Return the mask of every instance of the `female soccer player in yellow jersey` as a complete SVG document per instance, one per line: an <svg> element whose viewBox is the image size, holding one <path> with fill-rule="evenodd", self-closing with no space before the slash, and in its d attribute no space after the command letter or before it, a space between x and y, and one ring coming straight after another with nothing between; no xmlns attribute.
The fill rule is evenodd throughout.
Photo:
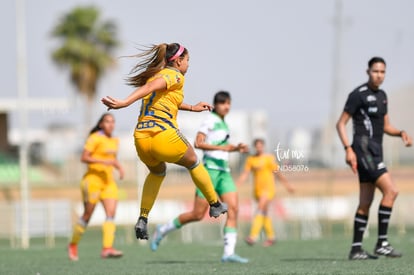
<svg viewBox="0 0 414 275"><path fill-rule="evenodd" d="M248 259L241 257L235 253L237 237L238 196L235 184L230 171L229 158L230 152L237 152L244 153L248 151L247 145L242 143L236 145L229 142L230 132L225 119L231 108L231 95L226 91L220 91L215 94L213 101L214 103L214 109L202 124L198 131L195 142L196 148L203 150L203 162L213 182L215 190L220 197L228 206L227 218L224 227L224 246L223 255L221 259L222 262L239 263L247 263ZM151 250L156 251L162 240L166 235L173 231L177 230L190 223L200 221L205 215L209 206L198 188L195 193L194 204L193 209L187 212L182 213L171 221L163 225L158 225L151 242Z"/></svg>
<svg viewBox="0 0 414 275"><path fill-rule="evenodd" d="M279 170L279 166L276 161L274 156L270 154L266 154L264 150L265 145L263 139L255 139L254 142L256 153L250 156L246 159L244 170L237 181L237 185L239 185L246 180L251 170L253 172L254 180L254 195L258 204L258 208L252 224L250 233L246 240L249 245L255 244L263 227L267 238L266 239L263 245L266 246L270 246L274 244L275 240L275 234L273 228L271 219L268 213L269 206L275 195L275 183L274 176L276 175L281 182L287 189L291 193L295 192L293 187Z"/></svg>
<svg viewBox="0 0 414 275"><path fill-rule="evenodd" d="M118 191L116 183L113 177L113 168L118 169L121 180L124 175L124 170L116 158L119 140L111 135L115 126L115 119L109 112L102 115L97 124L91 131L89 136L84 146L84 149L81 157L81 161L87 164L88 168L81 182L81 188L84 205L84 213L79 219L78 223L74 226L72 238L68 247L68 253L69 259L74 261L78 260L78 251L77 247L91 217L98 201L102 201L106 216L106 220L102 226L103 234L103 248L101 254L102 258L115 258L124 255L121 251L115 250L112 246L114 241L115 229L114 219L118 198Z"/></svg>
<svg viewBox="0 0 414 275"><path fill-rule="evenodd" d="M210 217L217 217L227 211L227 205L219 201L207 171L200 162L193 148L179 130L176 120L178 110L184 110L194 112L208 111L212 108L208 103L202 102L195 105L190 105L183 102L184 92L183 94L184 76L188 68L189 54L186 48L177 43L155 45L136 56L144 59L136 65L132 72L132 76L128 78L128 84L138 88L122 101L109 96L102 98L102 102L110 109L117 109L126 107L142 98L142 103L134 135L136 148L138 156L146 165L150 172L147 176L144 184L139 218L135 226L136 238L141 239L148 239L147 225L148 221L148 216L157 196L160 186L166 174L166 162L178 164L187 168L195 184L201 191L206 198L210 206Z"/></svg>

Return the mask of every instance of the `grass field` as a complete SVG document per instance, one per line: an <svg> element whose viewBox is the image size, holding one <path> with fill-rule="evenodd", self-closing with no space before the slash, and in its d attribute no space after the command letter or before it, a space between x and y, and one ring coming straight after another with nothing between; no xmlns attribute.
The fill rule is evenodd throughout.
<svg viewBox="0 0 414 275"><path fill-rule="evenodd" d="M3 242L0 247L0 274L32 274L36 275L57 274L401 274L414 274L414 229L399 238L395 232L390 232L392 243L404 253L404 257L397 259L390 259L382 258L378 260L366 261L348 261L347 256L350 239L342 234L325 239L317 240L284 240L269 248L264 248L259 245L251 247L240 241L236 250L239 254L250 259L250 264L224 264L220 262L222 247L220 242L216 240L213 244L183 244L176 240L170 240L162 245L156 253L152 252L146 243L118 244L117 248L124 250L124 257L117 259L103 260L99 258L100 246L100 233L96 231L87 232L79 247L80 258L79 262L70 262L66 255L66 240L59 239L55 248L46 248L42 245L34 243L29 250L9 249ZM364 241L365 248L371 252L375 241L374 233Z"/></svg>

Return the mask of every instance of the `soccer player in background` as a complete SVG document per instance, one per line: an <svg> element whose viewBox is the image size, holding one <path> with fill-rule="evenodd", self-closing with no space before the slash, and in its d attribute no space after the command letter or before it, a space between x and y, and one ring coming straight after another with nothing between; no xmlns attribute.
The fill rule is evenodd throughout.
<svg viewBox="0 0 414 275"><path fill-rule="evenodd" d="M116 158L119 143L118 139L112 136L115 125L115 119L109 112L102 115L97 124L91 131L84 146L81 161L87 164L87 170L81 182L81 189L84 205L84 211L77 224L74 226L72 238L68 246L68 255L70 260L74 261L78 261L78 244L83 234L94 211L96 204L100 201L104 207L106 219L102 226L103 238L103 246L101 254L101 258L114 258L121 257L124 253L113 248L116 227L114 221L118 197L118 188L113 176L113 168L119 170L120 180L124 175L124 170Z"/></svg>
<svg viewBox="0 0 414 275"><path fill-rule="evenodd" d="M360 190L359 203L354 220L354 228L353 239L349 259L356 260L377 259L379 255L390 257L402 257L401 253L394 249L388 241L387 233L392 210L398 191L383 161L382 141L384 133L393 136L400 137L406 146L411 146L412 140L405 131L399 130L391 125L387 109L388 102L386 94L380 87L384 80L386 71L386 63L382 57L374 57L368 61L368 82L358 87L349 95L342 113L336 125L339 136L346 153L346 162L351 168L354 173L358 173ZM363 235L367 225L370 206L371 206L376 188L380 190L382 194L378 212L378 239L372 255L362 249L362 243ZM346 123L352 118L353 124L353 141L350 145L346 131Z"/></svg>
<svg viewBox="0 0 414 275"><path fill-rule="evenodd" d="M177 43L165 44L151 46L147 51L141 53L136 56L143 59L133 68L132 75L128 79L128 84L138 88L122 101L109 96L102 98L102 102L110 109L118 109L126 107L142 98L142 103L134 135L137 154L150 171L144 183L141 204L140 215L135 226L136 238L141 239L148 239L147 223L150 211L153 206L162 182L166 174L166 162L178 164L187 168L195 184L201 191L206 198L210 206L209 217L217 217L227 211L227 206L219 201L207 172L199 160L193 148L179 130L176 121L178 110L183 110L194 112L209 111L212 107L203 101L195 105L190 105L183 102L184 95L183 91L184 77L189 65L189 53L185 47Z"/></svg>
<svg viewBox="0 0 414 275"><path fill-rule="evenodd" d="M235 145L229 143L230 132L224 117L229 113L231 105L231 98L229 93L225 91L218 91L214 97L214 108L207 119L203 122L197 134L195 142L195 147L202 150L204 154L203 159L204 164L213 183L215 190L218 194L223 202L227 203L228 207L227 218L224 229L224 251L221 260L223 262L247 263L248 259L243 258L235 253L235 249L237 238L238 196L236 190L236 186L230 173L229 160L229 152L247 152L247 146L242 143ZM163 225L158 225L151 242L151 250L156 251L162 239L169 233L176 230L189 223L202 220L208 208L208 203L198 188L195 195L193 210L181 214L170 222Z"/></svg>
<svg viewBox="0 0 414 275"><path fill-rule="evenodd" d="M280 171L274 155L265 153L265 143L263 139L255 139L254 142L255 154L248 157L245 162L244 170L237 181L238 186L246 180L250 172L253 172L254 192L254 197L257 203L257 211L254 217L249 236L245 240L247 244L252 245L256 243L263 228L267 237L262 245L266 247L275 244L275 232L274 232L271 218L268 213L272 201L275 195L276 190L275 185L275 176L277 177L287 190L291 193L293 193L295 189L287 180L285 176Z"/></svg>

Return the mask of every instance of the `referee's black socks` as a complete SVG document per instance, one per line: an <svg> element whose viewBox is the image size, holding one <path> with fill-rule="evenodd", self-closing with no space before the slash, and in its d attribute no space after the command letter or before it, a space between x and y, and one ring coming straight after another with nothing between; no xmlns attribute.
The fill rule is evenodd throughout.
<svg viewBox="0 0 414 275"><path fill-rule="evenodd" d="M368 216L363 215L356 213L354 220L354 230L353 241L351 251L352 252L360 251L362 246L362 243L363 235L367 226Z"/></svg>
<svg viewBox="0 0 414 275"><path fill-rule="evenodd" d="M377 245L381 245L383 241L387 241L387 234L389 223L390 217L392 212L392 208L381 205L379 206L378 215L378 240Z"/></svg>

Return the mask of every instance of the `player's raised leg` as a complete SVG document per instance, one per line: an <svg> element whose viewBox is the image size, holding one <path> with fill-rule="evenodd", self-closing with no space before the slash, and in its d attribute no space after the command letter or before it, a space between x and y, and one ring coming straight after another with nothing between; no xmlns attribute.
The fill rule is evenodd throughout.
<svg viewBox="0 0 414 275"><path fill-rule="evenodd" d="M189 171L193 181L197 187L201 192L209 203L210 207L209 215L216 218L222 214L227 213L227 205L219 201L212 182L210 177L205 167L200 162L191 145L189 145L187 150L183 158L176 163L187 168Z"/></svg>

